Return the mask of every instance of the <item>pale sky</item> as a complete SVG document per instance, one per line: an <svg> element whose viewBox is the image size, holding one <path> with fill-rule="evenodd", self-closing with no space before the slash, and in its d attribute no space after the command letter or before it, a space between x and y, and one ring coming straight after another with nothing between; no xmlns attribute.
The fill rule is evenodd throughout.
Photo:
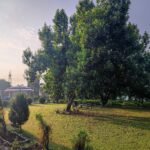
<svg viewBox="0 0 150 150"><path fill-rule="evenodd" d="M26 82L23 76L24 75L25 65L22 64L22 56L23 50L29 47L35 52L40 47L40 43L38 39L38 35L37 32L43 25L45 21L48 25L52 24L52 20L55 13L58 8L64 8L68 16L72 15L79 0L0 0L0 57L0 79L5 78L3 79L8 79L8 74L10 70L12 74L12 79L13 85L20 84L25 84ZM145 30L150 34L150 20L149 16L150 12L150 0L131 0L132 2L130 9L130 21L138 25L140 30L142 34Z"/></svg>

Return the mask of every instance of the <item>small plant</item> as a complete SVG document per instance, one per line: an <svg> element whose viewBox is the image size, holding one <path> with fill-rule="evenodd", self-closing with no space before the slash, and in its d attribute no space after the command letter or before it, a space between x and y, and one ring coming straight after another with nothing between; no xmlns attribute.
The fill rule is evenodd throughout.
<svg viewBox="0 0 150 150"><path fill-rule="evenodd" d="M31 105L33 101L31 98L27 98L27 101L28 105Z"/></svg>
<svg viewBox="0 0 150 150"><path fill-rule="evenodd" d="M56 114L60 114L61 112L58 108L56 111Z"/></svg>
<svg viewBox="0 0 150 150"><path fill-rule="evenodd" d="M41 97L39 100L40 105L41 104L45 104L46 100L44 97Z"/></svg>
<svg viewBox="0 0 150 150"><path fill-rule="evenodd" d="M77 137L74 138L73 143L73 150L93 150L93 148L94 147L90 146L89 142L90 142L88 135L85 131L80 131Z"/></svg>
<svg viewBox="0 0 150 150"><path fill-rule="evenodd" d="M20 149L20 145L18 139L17 141L17 137L12 144L11 150L16 150Z"/></svg>
<svg viewBox="0 0 150 150"><path fill-rule="evenodd" d="M46 123L43 119L42 115L41 114L37 114L36 117L36 118L40 125L41 132L42 134L40 139L41 141L42 147L43 145L43 150L49 150L49 146L50 140L49 135L52 131L51 126Z"/></svg>

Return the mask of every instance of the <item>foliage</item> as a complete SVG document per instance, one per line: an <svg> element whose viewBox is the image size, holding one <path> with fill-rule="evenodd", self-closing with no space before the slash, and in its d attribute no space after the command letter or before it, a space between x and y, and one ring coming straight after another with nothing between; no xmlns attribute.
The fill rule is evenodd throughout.
<svg viewBox="0 0 150 150"><path fill-rule="evenodd" d="M108 107L117 107L132 108L150 108L150 102L146 101L145 100L142 104L140 101L136 100L125 100L127 101L123 100L114 100L116 101L112 100L114 101L110 100L108 104Z"/></svg>
<svg viewBox="0 0 150 150"><path fill-rule="evenodd" d="M74 101L78 102L76 103L83 104L88 104L92 106L99 106L100 104L100 102L98 98L97 100L91 99L79 99Z"/></svg>
<svg viewBox="0 0 150 150"><path fill-rule="evenodd" d="M18 125L20 128L21 130L21 125L25 123L28 120L29 116L29 110L27 101L24 95L22 94L18 94L20 95L17 95L15 99L12 100L9 113L9 119L13 124L14 126Z"/></svg>
<svg viewBox="0 0 150 150"><path fill-rule="evenodd" d="M39 102L39 98L41 97L38 96L34 96L33 99L34 102Z"/></svg>
<svg viewBox="0 0 150 150"><path fill-rule="evenodd" d="M130 0L97 0L95 4L92 0L81 0L76 7L76 11L70 18L70 23L68 17L63 9L57 10L53 20L55 26L51 27L45 24L39 32L39 37L42 47L37 53L33 54L29 48L24 51L23 57L23 61L28 67L26 74L28 80L33 81L37 78L43 78L45 83L44 87L46 92L57 102L62 99L67 99L67 106L66 111L70 111L71 106L75 98L94 99L100 99L103 106L107 104L109 99L115 99L119 96L127 95L132 98L135 98L142 103L144 99L150 99L150 68L149 70L150 62L150 53L147 51L149 43L149 36L146 32L142 35L139 31L138 27L134 24L129 22L129 16Z"/></svg>
<svg viewBox="0 0 150 150"><path fill-rule="evenodd" d="M80 131L80 132L76 138L74 139L74 143L73 150L93 150L93 149L89 144L89 139L88 134L84 131Z"/></svg>
<svg viewBox="0 0 150 150"><path fill-rule="evenodd" d="M5 135L6 135L7 130L5 121L4 114L3 104L1 98L0 99L0 129L2 129L2 133ZM2 128L1 127L2 125Z"/></svg>
<svg viewBox="0 0 150 150"><path fill-rule="evenodd" d="M10 83L8 81L4 80L1 79L0 82L0 90L5 90L5 89L10 87Z"/></svg>
<svg viewBox="0 0 150 150"><path fill-rule="evenodd" d="M54 40L53 44L55 57L52 58L53 62L49 68L49 69L44 79L45 79L46 86L45 86L47 90L48 90L53 93L52 94L51 96L58 102L59 100L64 98L64 90L63 90L65 74L66 67L68 63L67 60L67 52L69 49L69 42L68 25L68 18L64 10L63 9L61 10L57 10L53 20L54 22ZM53 53L49 55L52 55L49 57L52 57ZM46 87L51 87L49 88Z"/></svg>
<svg viewBox="0 0 150 150"><path fill-rule="evenodd" d="M138 86L135 87L143 88L144 86L148 87L150 85L146 76L148 76L146 69L141 70L142 66L146 63L143 62L141 65L141 61L146 53L146 49L149 42L149 38L147 33L140 35L139 31L136 25L132 24L128 21L129 16L128 13L130 2L129 0L122 1L122 0L113 1L107 0L98 0L96 6L89 10L81 13L83 14L78 16L78 10L76 14L77 25L75 31L75 40L81 49L78 54L78 65L82 74L82 79L83 83L81 87L81 91L85 91L86 96L93 98L100 98L103 105L107 105L108 99L115 99L117 95L121 95L129 90L130 91L137 89L131 85L132 81L141 81L142 83L138 82ZM134 91L134 95L138 95L139 92ZM144 84L147 82L147 85ZM136 73L139 72L139 74Z"/></svg>
<svg viewBox="0 0 150 150"><path fill-rule="evenodd" d="M46 101L45 97L40 97L39 99L39 103L42 104L44 104Z"/></svg>
<svg viewBox="0 0 150 150"><path fill-rule="evenodd" d="M19 141L18 141L16 138L12 144L11 150L17 150L21 148L20 145Z"/></svg>
<svg viewBox="0 0 150 150"><path fill-rule="evenodd" d="M29 106L30 105L31 105L33 101L32 98L28 98L26 99Z"/></svg>
<svg viewBox="0 0 150 150"><path fill-rule="evenodd" d="M3 103L3 107L9 107L10 103L9 101L5 100L1 103Z"/></svg>
<svg viewBox="0 0 150 150"><path fill-rule="evenodd" d="M51 126L50 126L47 124L46 123L43 119L42 115L41 114L37 114L36 117L36 118L40 125L40 129L42 130L41 143L43 147L44 150L49 150L49 143L50 145L49 141L50 143L49 135L52 131Z"/></svg>

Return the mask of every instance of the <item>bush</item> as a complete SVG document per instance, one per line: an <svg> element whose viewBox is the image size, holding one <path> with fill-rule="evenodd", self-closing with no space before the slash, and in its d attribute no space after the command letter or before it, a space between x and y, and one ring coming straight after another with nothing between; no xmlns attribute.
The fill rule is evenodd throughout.
<svg viewBox="0 0 150 150"><path fill-rule="evenodd" d="M31 98L27 98L27 101L28 105L31 105L33 101Z"/></svg>
<svg viewBox="0 0 150 150"><path fill-rule="evenodd" d="M145 108L149 108L150 110L150 102L144 102L143 107Z"/></svg>
<svg viewBox="0 0 150 150"><path fill-rule="evenodd" d="M5 100L3 102L3 107L8 107L9 105L9 101Z"/></svg>
<svg viewBox="0 0 150 150"><path fill-rule="evenodd" d="M4 119L4 109L3 109L3 104L1 98L0 98L0 128L2 129L2 133L1 134L6 135L6 132L7 132L6 123L5 123L5 119ZM2 128L1 128L2 127Z"/></svg>
<svg viewBox="0 0 150 150"><path fill-rule="evenodd" d="M39 101L40 97L38 96L34 96L33 99L34 103L39 103Z"/></svg>
<svg viewBox="0 0 150 150"><path fill-rule="evenodd" d="M75 100L75 102L77 102L79 104L87 104L93 106L101 105L100 104L100 100L89 100L83 99L85 100Z"/></svg>
<svg viewBox="0 0 150 150"><path fill-rule="evenodd" d="M67 101L62 99L58 101L60 102L58 103L62 104L66 104L67 102Z"/></svg>
<svg viewBox="0 0 150 150"><path fill-rule="evenodd" d="M11 101L11 104L9 114L9 119L13 124L15 126L19 126L21 130L21 125L25 123L28 119L29 117L29 110L26 98L25 97L23 94L20 94L16 96L16 98Z"/></svg>
<svg viewBox="0 0 150 150"><path fill-rule="evenodd" d="M40 114L36 114L36 119L39 123L41 131L42 134L40 138L41 142L41 144L43 147L43 149L48 150L49 150L49 145L50 147L49 143L50 145L50 134L52 133L52 129L50 125L47 124L44 120L42 115Z"/></svg>
<svg viewBox="0 0 150 150"><path fill-rule="evenodd" d="M132 108L136 108L141 107L146 108L150 108L150 102L146 102L146 100L142 105L139 101L135 100L137 101L122 100L110 100L107 106L114 107L119 107Z"/></svg>
<svg viewBox="0 0 150 150"><path fill-rule="evenodd" d="M19 141L18 142L17 137L12 144L12 145L11 149L14 150L22 149L21 148Z"/></svg>
<svg viewBox="0 0 150 150"><path fill-rule="evenodd" d="M44 97L41 97L39 100L40 105L41 104L45 104L46 100Z"/></svg>
<svg viewBox="0 0 150 150"><path fill-rule="evenodd" d="M73 143L73 150L93 150L92 145L91 147L89 143L90 141L87 133L83 131L80 131L77 137L75 137L75 139Z"/></svg>

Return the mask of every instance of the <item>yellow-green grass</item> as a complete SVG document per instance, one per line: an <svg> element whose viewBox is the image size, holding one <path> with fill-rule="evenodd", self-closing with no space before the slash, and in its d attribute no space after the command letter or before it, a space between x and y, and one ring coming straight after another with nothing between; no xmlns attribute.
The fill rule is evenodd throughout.
<svg viewBox="0 0 150 150"><path fill-rule="evenodd" d="M97 114L94 116L90 117L78 115L68 115L56 114L56 109L64 109L65 105L59 104L52 104L50 105L36 105L30 106L30 117L28 121L23 125L23 129L34 136L38 138L40 134L38 123L35 118L36 113L41 113L48 124L52 125L52 141L57 145L62 145L70 150L72 146L72 141L75 135L76 135L82 130L86 131L89 134L94 150L150 150L150 110L139 110L112 108L95 108L83 110L87 113ZM66 148L59 148L63 150ZM7 117L7 112L6 115Z"/></svg>

